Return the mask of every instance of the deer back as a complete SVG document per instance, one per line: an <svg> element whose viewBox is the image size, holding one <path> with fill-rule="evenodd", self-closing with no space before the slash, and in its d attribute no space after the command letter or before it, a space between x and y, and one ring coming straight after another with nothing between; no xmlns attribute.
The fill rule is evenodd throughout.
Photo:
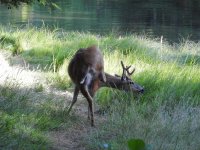
<svg viewBox="0 0 200 150"><path fill-rule="evenodd" d="M68 73L70 77L75 84L82 84L85 82L91 82L92 80L99 79L103 81L104 83L106 80L106 78L104 72L104 63L102 54L100 50L95 46L91 46L93 47L85 48L87 49L82 48L77 51L70 62L68 68Z"/></svg>

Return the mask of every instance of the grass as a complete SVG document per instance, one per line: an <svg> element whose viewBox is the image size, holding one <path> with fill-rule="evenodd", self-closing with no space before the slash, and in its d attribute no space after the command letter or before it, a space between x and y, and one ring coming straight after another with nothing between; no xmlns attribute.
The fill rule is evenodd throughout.
<svg viewBox="0 0 200 150"><path fill-rule="evenodd" d="M136 139L138 138L143 139L146 144L153 149L157 150L158 149L199 149L199 140L198 136L200 132L199 129L199 107L195 108L184 104L179 104L174 107L176 108L168 108L171 106L165 105L161 106L156 110L150 105L133 104L125 105L123 100L123 102L115 102L114 109L112 106L112 113L108 117L108 122L104 125L100 126L97 130L88 137L86 142L90 142L88 149L96 149L105 144L111 145L112 149L127 149L127 141L132 138ZM140 109L146 109L144 110Z"/></svg>
<svg viewBox="0 0 200 150"><path fill-rule="evenodd" d="M97 129L90 133L89 136L84 138L83 142L88 149L104 149L102 144L108 144L113 149L128 149L127 145L127 141L132 138L139 139L143 139L150 149L176 149L180 150L195 149L199 149L200 119L200 75L200 43L195 43L191 41L183 41L179 44L169 45L166 40L162 43L157 39L151 37L131 35L121 36L113 33L103 36L98 36L90 33L66 32L57 29L52 31L45 27L38 29L33 27L21 29L9 27L10 28L0 27L0 47L10 51L14 54L19 54L32 65L40 65L42 69L41 73L48 74L48 79L52 86L67 90L72 84L66 72L68 62L77 49L95 44L99 45L104 54L105 66L105 71L114 74L121 74L120 60L123 60L126 65L134 64L136 71L133 80L145 87L145 93L139 96L134 94L122 92L106 88L100 89L95 98L100 106L100 109L104 111L107 121L99 125ZM4 143L0 147L7 149L14 147L21 149L34 148L32 149L42 148L47 149L51 146L46 135L52 129L60 130L60 125L69 126L75 123L73 119L66 120L63 105L64 101L55 102L51 96L40 103L30 100L31 94L45 93L45 87L41 84L36 85L33 91L30 88L30 92L17 86L18 84L14 82L14 85L5 85L1 86L1 98L0 102L1 112L1 131L0 143ZM30 109L26 109L28 105Z"/></svg>
<svg viewBox="0 0 200 150"><path fill-rule="evenodd" d="M57 129L61 129L70 122L66 120L66 115L63 109L60 108L63 104L62 100L55 102L51 96L43 96L38 97L39 99L34 100L33 98L36 93L30 89L25 89L21 88L19 84L12 81L6 81L3 87L0 87L0 100L1 98L0 105L0 127L1 125L0 132L1 133L0 140L0 145L1 149L50 149L51 145L47 137L47 132ZM37 92L41 91L39 87L36 91ZM42 102L41 99L46 99Z"/></svg>

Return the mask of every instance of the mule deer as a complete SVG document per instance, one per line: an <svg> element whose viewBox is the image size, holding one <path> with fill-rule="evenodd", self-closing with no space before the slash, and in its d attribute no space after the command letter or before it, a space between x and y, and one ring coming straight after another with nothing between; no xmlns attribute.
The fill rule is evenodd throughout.
<svg viewBox="0 0 200 150"><path fill-rule="evenodd" d="M89 105L88 110L88 116L89 118L89 113L90 111L91 119L91 126L94 126L94 116L92 103L93 97L95 93L99 88L104 87L108 87L115 88L121 90L133 92L143 93L144 89L139 85L133 82L130 77L134 72L136 70L129 71L129 70L131 66L126 66L126 68L121 60L121 63L123 71L122 76L117 75L113 76L107 73L104 73L104 67L102 54L100 52L95 46L84 49L79 49L74 56L69 64L68 68L68 72L70 77L75 84L75 89L72 102L69 108L68 112L71 112L70 111L77 100L77 97L80 90L87 100Z"/></svg>
<svg viewBox="0 0 200 150"><path fill-rule="evenodd" d="M100 81L102 82L106 82L106 79L104 71L104 66L103 57L100 50L95 46L93 46L86 49L80 49L76 52L74 56L70 62L68 68L68 73L70 77L75 84L75 89L72 102L69 108L68 112L70 112L70 111L77 100L77 98L79 91L80 91L87 100L89 105L88 108L88 119L89 117L89 113L90 111L91 126L94 126L94 118L93 101L93 97L95 93L98 88L95 83Z"/></svg>

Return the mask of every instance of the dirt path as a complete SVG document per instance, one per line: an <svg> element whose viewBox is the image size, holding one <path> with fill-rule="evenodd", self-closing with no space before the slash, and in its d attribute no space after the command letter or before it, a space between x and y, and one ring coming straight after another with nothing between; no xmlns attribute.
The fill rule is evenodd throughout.
<svg viewBox="0 0 200 150"><path fill-rule="evenodd" d="M47 96L43 96L50 94L54 96L56 100L61 99L66 100L66 107L71 103L72 97L73 93L72 93L68 91L63 91L50 86L46 81L46 80L41 71L38 70L28 64L19 56L14 56L16 57L11 56L8 52L4 51L0 51L0 85L3 85L8 79L11 80L15 80L19 83L21 88L34 87L38 85L36 84L42 84L45 88L44 92L34 95L33 99L36 100L40 97L44 98ZM84 137L88 136L91 132L94 132L97 128L100 122L104 121L105 119L104 117L97 114L95 114L96 128L94 128L90 127L90 123L87 119L87 104L86 100L81 96L83 95L79 95L78 100L77 102L73 108L73 115L77 116L81 119L70 126L70 127L65 130L60 130L52 131L48 133L50 141L52 142L52 149L59 150L86 150L85 146L83 142Z"/></svg>

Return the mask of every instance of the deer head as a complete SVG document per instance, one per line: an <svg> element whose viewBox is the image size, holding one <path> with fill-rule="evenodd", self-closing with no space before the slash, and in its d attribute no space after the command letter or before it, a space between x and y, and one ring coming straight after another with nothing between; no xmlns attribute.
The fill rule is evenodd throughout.
<svg viewBox="0 0 200 150"><path fill-rule="evenodd" d="M123 62L124 61L121 61L122 68L123 70L122 69L122 74L121 76L117 75L114 76L116 77L113 77L107 74L105 75L110 77L108 77L108 81L107 82L111 81L110 86L113 82L114 84L114 88L115 88L126 91L130 91L135 92L142 93L144 92L144 88L142 87L138 84L133 81L130 76L134 73L135 69L135 67L131 72L130 70L131 66L126 66L126 68Z"/></svg>

